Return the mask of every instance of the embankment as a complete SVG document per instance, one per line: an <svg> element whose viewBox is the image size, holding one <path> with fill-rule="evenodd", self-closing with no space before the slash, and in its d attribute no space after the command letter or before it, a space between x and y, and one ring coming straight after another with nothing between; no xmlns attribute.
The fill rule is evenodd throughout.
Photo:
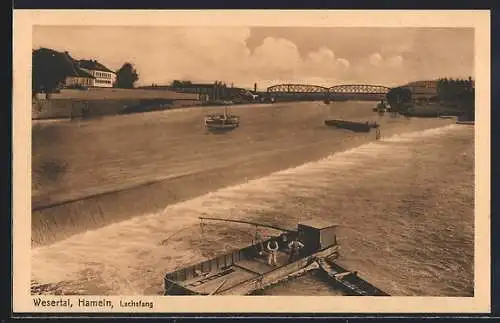
<svg viewBox="0 0 500 323"><path fill-rule="evenodd" d="M135 113L144 111L163 110L187 106L193 106L200 105L200 101L194 100L179 100L157 99L114 99L92 100L60 99L53 99L49 100L39 100L33 103L32 108L32 120L56 119L91 118L116 115L124 113Z"/></svg>
<svg viewBox="0 0 500 323"><path fill-rule="evenodd" d="M354 120L378 121L381 125L382 136L442 126L454 122L446 119L415 119L380 117L371 112L372 102L339 102L327 106L317 103L276 104L269 106L241 106L232 110L242 118L242 126L233 132L217 135L206 133L200 121L207 109L185 109L112 117L86 121L51 123L33 126L32 187L32 246L45 245L85 231L130 218L164 209L168 205L213 191L219 188L240 183L327 156L334 152L345 150L376 139L374 134L359 134L324 126L324 119L333 117Z"/></svg>
<svg viewBox="0 0 500 323"><path fill-rule="evenodd" d="M39 94L32 102L32 120L91 117L97 117L111 115L116 115L122 113L149 110L155 110L186 106L201 104L197 94L187 93L178 93L169 91L157 90L153 90L101 88L91 88L87 90L75 90L65 89L58 93L49 94L49 99L44 95Z"/></svg>
<svg viewBox="0 0 500 323"><path fill-rule="evenodd" d="M69 89L63 89L58 93L53 93L49 94L50 99L63 99L86 100L102 100L106 99L111 100L138 99L161 99L184 100L198 100L199 98L198 94L194 93L182 93L165 90L155 90L133 89L105 88L89 88L85 90ZM37 94L37 99L45 99L47 95L43 94Z"/></svg>

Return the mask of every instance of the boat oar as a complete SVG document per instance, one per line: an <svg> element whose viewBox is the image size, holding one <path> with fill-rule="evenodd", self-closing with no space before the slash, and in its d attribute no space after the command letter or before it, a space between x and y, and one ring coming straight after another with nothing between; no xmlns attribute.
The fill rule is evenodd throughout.
<svg viewBox="0 0 500 323"><path fill-rule="evenodd" d="M227 281L227 279L225 280L211 293L208 295L215 295L222 287Z"/></svg>

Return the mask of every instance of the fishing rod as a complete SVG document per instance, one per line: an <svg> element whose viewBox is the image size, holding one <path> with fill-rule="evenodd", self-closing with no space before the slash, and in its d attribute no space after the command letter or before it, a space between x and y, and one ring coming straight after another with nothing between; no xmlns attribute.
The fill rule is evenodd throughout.
<svg viewBox="0 0 500 323"><path fill-rule="evenodd" d="M218 221L229 222L246 224L269 228L285 232L294 232L294 230L292 230L272 225L258 223L249 221L237 220L219 218L205 217L199 217L200 220L209 220Z"/></svg>

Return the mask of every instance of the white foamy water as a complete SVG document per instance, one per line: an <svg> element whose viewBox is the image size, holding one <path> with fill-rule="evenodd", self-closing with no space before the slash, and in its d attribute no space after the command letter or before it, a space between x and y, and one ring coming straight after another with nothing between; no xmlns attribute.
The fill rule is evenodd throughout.
<svg viewBox="0 0 500 323"><path fill-rule="evenodd" d="M262 178L219 190L184 202L169 206L159 213L145 215L73 236L65 240L32 250L32 278L41 283L68 281L66 290L72 293L129 295L159 293L164 273L202 260L225 250L246 245L250 242L252 229L239 226L214 225L201 232L198 217L203 216L253 220L292 227L299 221L318 218L337 222L346 228L342 238L349 252L362 254L360 249L373 247L394 254L403 253L409 250L399 250L406 240L399 246L394 243L398 238L411 236L408 241L414 240L413 234L422 228L412 219L402 218L391 219L393 226L394 236L391 241L384 240L391 230L387 228L388 219L382 213L379 219L362 215L377 208L386 212L388 208L396 208L373 196L377 194L374 183L381 187L400 183L406 171L410 162L423 155L418 150L421 141L470 131L460 126L450 125L444 127L395 136L332 155L327 158L275 173ZM430 150L440 149L439 143L430 142ZM348 215L341 215L339 211L347 208L353 212ZM404 271L395 281L409 279ZM390 193L398 202L405 199L398 197L399 192ZM393 290L408 293L404 288L394 286ZM416 203L411 209L419 209L418 197L414 196ZM380 277L380 282L387 282L388 277ZM442 267L434 266L433 270L439 272ZM246 232L250 234L239 234L234 232Z"/></svg>

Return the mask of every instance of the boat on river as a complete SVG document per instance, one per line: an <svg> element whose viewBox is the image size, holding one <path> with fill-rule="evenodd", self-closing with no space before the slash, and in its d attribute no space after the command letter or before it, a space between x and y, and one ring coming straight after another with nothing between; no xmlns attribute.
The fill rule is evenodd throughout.
<svg viewBox="0 0 500 323"><path fill-rule="evenodd" d="M331 119L329 119L324 121L325 125L329 126L333 126L338 128L350 130L356 132L370 132L372 128L373 129L376 129L380 127L379 123L373 122L357 122L345 120Z"/></svg>
<svg viewBox="0 0 500 323"><path fill-rule="evenodd" d="M377 112L382 114L386 112L390 112L391 110L391 106L383 101L381 101L381 102L377 104L377 106L372 109L373 112Z"/></svg>
<svg viewBox="0 0 500 323"><path fill-rule="evenodd" d="M236 220L215 218L203 218L199 220L206 221L220 221L242 223L279 230L281 234L273 236L265 240L253 241L251 245L187 267L166 274L164 278L165 295L252 295L280 282L299 276L313 270L319 270L323 272L328 282L346 291L346 295L369 296L389 296L363 279L355 272L349 271L334 262L339 257L339 247L336 234L337 225L316 223L299 223L296 229L289 229L268 225ZM276 262L274 266L268 263L268 256L263 249L272 240L278 243ZM290 257L290 245L291 241L300 241L303 246L294 258Z"/></svg>
<svg viewBox="0 0 500 323"><path fill-rule="evenodd" d="M240 117L232 114L229 111L226 105L223 113L216 113L208 115L204 118L204 123L205 127L209 130L231 130L239 127L240 121Z"/></svg>

